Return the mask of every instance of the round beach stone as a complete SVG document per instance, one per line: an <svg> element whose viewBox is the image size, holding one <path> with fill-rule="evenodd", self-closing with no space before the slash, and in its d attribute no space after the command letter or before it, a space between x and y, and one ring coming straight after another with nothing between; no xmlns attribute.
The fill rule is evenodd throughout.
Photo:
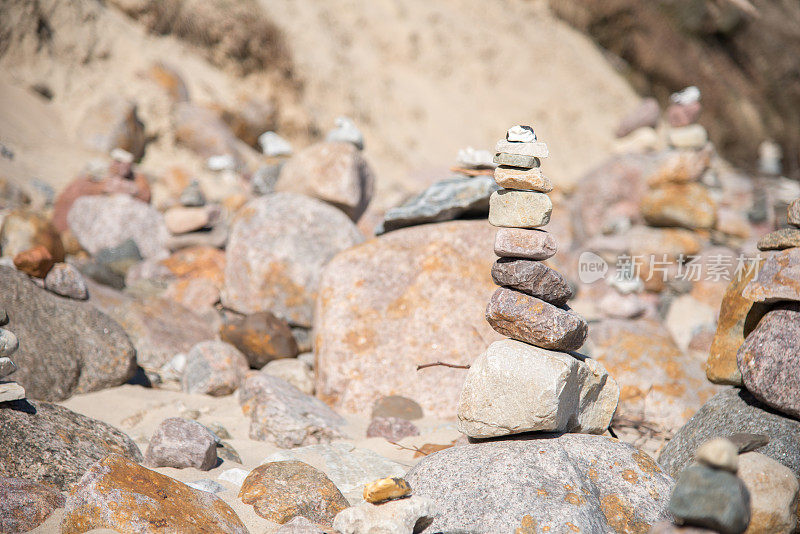
<svg viewBox="0 0 800 534"><path fill-rule="evenodd" d="M372 418L382 417L387 418L398 418L411 421L423 418L423 411L421 406L413 400L399 395L392 395L379 398L375 403L372 410Z"/></svg>
<svg viewBox="0 0 800 534"><path fill-rule="evenodd" d="M583 345L588 333L587 323L577 314L569 310L559 308L541 300L523 293L501 287L497 289L490 299L486 309L486 319L492 327L501 334L539 347L555 350L577 350Z"/></svg>
<svg viewBox="0 0 800 534"><path fill-rule="evenodd" d="M549 223L553 205L547 194L529 191L501 190L493 193L490 198L489 219L490 224L501 227L528 228L534 228L544 226Z"/></svg>
<svg viewBox="0 0 800 534"><path fill-rule="evenodd" d="M757 452L749 452L739 456L739 469L737 474L749 491L751 517L746 534L789 534L795 531L798 520L797 514L800 485L796 476L790 469L771 458Z"/></svg>
<svg viewBox="0 0 800 534"><path fill-rule="evenodd" d="M722 469L734 473L738 471L738 456L739 452L737 446L729 440L724 438L714 438L702 444L695 453L696 460L701 463L715 469Z"/></svg>

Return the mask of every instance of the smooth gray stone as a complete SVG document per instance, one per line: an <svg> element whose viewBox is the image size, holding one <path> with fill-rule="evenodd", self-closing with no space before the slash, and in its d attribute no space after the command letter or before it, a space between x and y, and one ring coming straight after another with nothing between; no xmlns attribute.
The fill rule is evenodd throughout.
<svg viewBox="0 0 800 534"><path fill-rule="evenodd" d="M741 534L746 530L750 520L750 495L743 482L732 473L700 465L691 465L680 474L670 499L669 510L673 515L676 523L707 528L723 534Z"/></svg>
<svg viewBox="0 0 800 534"><path fill-rule="evenodd" d="M494 163L501 165L505 165L522 168L531 168L540 167L541 165L539 158L532 156L504 153L496 153L493 159Z"/></svg>

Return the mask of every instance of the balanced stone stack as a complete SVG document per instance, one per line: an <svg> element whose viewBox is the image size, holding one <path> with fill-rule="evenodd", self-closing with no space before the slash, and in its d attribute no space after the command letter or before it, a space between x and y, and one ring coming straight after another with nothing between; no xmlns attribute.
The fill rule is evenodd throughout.
<svg viewBox="0 0 800 534"><path fill-rule="evenodd" d="M701 92L696 86L690 86L677 93L672 94L670 98L672 104L667 108L666 117L669 128L667 132L669 144L675 148L698 149L706 145L708 138L707 130L701 125L697 123L702 107L700 103Z"/></svg>
<svg viewBox="0 0 800 534"><path fill-rule="evenodd" d="M566 306L574 291L563 276L541 262L555 255L558 245L553 235L539 229L549 223L553 206L548 194L553 188L551 182L541 171L540 160L549 156L547 145L538 141L532 127L516 126L507 131L506 139L497 142L495 180L502 188L490 197L489 222L498 228L494 252L500 257L492 268L492 277L499 287L490 299L486 312L486 319L496 331L510 338L492 344L470 367L461 394L458 411L459 429L472 438L489 438L532 431L602 433L607 429L616 409L619 396L619 387L598 362L575 352L583 345L588 333L587 322Z"/></svg>
<svg viewBox="0 0 800 534"><path fill-rule="evenodd" d="M25 390L21 385L11 380L6 378L17 370L16 366L9 357L17 350L19 345L18 340L15 334L9 330L0 327L0 403L18 400L25 398ZM0 310L0 326L5 326L8 322L8 316L4 310Z"/></svg>

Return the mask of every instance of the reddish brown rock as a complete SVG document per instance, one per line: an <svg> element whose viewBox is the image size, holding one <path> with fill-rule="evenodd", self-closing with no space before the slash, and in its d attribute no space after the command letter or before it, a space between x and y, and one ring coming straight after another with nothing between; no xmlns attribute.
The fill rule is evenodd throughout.
<svg viewBox="0 0 800 534"><path fill-rule="evenodd" d="M220 328L220 338L224 341L233 345L246 356L250 366L257 369L261 368L272 360L283 358L292 358L298 355L298 347L288 323L269 312L265 311L241 317L232 318Z"/></svg>
<svg viewBox="0 0 800 534"><path fill-rule="evenodd" d="M145 468L118 455L110 455L92 466L77 484L67 500L65 514L61 523L62 534L81 534L93 529L109 529L121 532L175 532L247 534L247 529L231 508L212 493L194 489L176 480Z"/></svg>
<svg viewBox="0 0 800 534"><path fill-rule="evenodd" d="M395 417L374 417L370 423L366 432L366 437L382 437L388 441L395 442L403 438L411 436L418 436L420 433L418 428L408 420Z"/></svg>
<svg viewBox="0 0 800 534"><path fill-rule="evenodd" d="M709 229L713 227L716 219L716 204L704 186L694 183L686 184L668 184L649 191L643 198L641 208L643 217L648 224L661 227L682 227L692 229Z"/></svg>
<svg viewBox="0 0 800 534"><path fill-rule="evenodd" d="M244 314L267 310L294 325L310 327L312 323L313 309L323 268L336 254L363 241L363 236L355 225L339 210L316 199L292 193L278 193L253 199L239 210L233 223L226 253L225 285L221 301L228 307Z"/></svg>
<svg viewBox="0 0 800 534"><path fill-rule="evenodd" d="M27 480L16 478L0 478L0 532L12 533L27 532L34 529L46 520L56 508L64 507L65 497L58 491L50 487Z"/></svg>
<svg viewBox="0 0 800 534"><path fill-rule="evenodd" d="M0 230L0 246L3 256L12 258L22 252L40 246L45 247L56 262L64 261L65 252L61 238L55 228L45 219L36 213L20 210L16 210L7 214L3 220Z"/></svg>
<svg viewBox="0 0 800 534"><path fill-rule="evenodd" d="M366 209L372 197L374 185L372 173L361 153L353 144L341 142L326 142L313 145L301 151L294 156L283 166L275 190L304 194L322 200L339 208L347 214L352 220L357 221Z"/></svg>
<svg viewBox="0 0 800 534"><path fill-rule="evenodd" d="M712 342L706 367L706 377L713 383L739 386L743 385L736 358L737 351L744 342L746 333L754 327L761 315L758 309L753 309L754 302L742 295L743 290L753 278L757 270L757 265L750 268L739 270L734 276L723 297L720 309L717 329Z"/></svg>
<svg viewBox="0 0 800 534"><path fill-rule="evenodd" d="M246 478L239 493L239 498L246 504L252 505L258 515L272 521L283 524L298 516L302 516L315 523L330 525L337 513L349 507L348 502L331 480L322 472L303 462L293 460L267 463L254 469Z"/></svg>
<svg viewBox="0 0 800 534"><path fill-rule="evenodd" d="M17 269L33 277L43 279L52 268L55 262L49 251L43 246L38 246L31 249L18 253L13 259L14 264Z"/></svg>
<svg viewBox="0 0 800 534"><path fill-rule="evenodd" d="M620 388L620 396L617 416L644 422L669 433L680 427L719 389L705 380L701 364L693 358L681 352L664 326L647 318L633 321L610 319L591 324L586 352L600 362L616 380Z"/></svg>
<svg viewBox="0 0 800 534"><path fill-rule="evenodd" d="M744 289L743 296L754 301L770 303L785 300L800 301L800 249L794 248L772 253L770 252L758 271L756 278L749 283Z"/></svg>
<svg viewBox="0 0 800 534"><path fill-rule="evenodd" d="M499 287L491 297L486 310L486 318L490 325L498 332L513 339L547 349L568 351L577 350L582 346L586 338L588 329L587 323L578 315L568 310L562 309L520 292Z"/></svg>
<svg viewBox="0 0 800 534"><path fill-rule="evenodd" d="M493 341L500 339L484 320L482 310L495 287L489 274L495 256L487 245L493 240L494 230L485 220L443 222L400 229L343 252L334 258L323 273L315 317L317 365L317 395L336 408L346 412L368 415L373 403L384 396L403 395L419 403L428 415L450 417L455 413L464 373L440 367L416 371L416 365L438 361L467 365Z"/></svg>
<svg viewBox="0 0 800 534"><path fill-rule="evenodd" d="M672 103L666 110L666 116L668 124L674 128L688 126L697 122L699 118L702 108L702 104L698 101L687 104Z"/></svg>
<svg viewBox="0 0 800 534"><path fill-rule="evenodd" d="M800 360L797 356L800 351L800 302L780 303L766 313L755 328L747 337L737 353L737 362L745 386L757 399L774 408L795 418L800 418Z"/></svg>
<svg viewBox="0 0 800 534"><path fill-rule="evenodd" d="M558 243L551 233L537 229L507 228L498 228L495 236L494 249L496 255L502 257L513 257L536 260L545 260L555 255L558 249Z"/></svg>
<svg viewBox="0 0 800 534"><path fill-rule="evenodd" d="M494 281L497 285L512 288L550 303L556 306L563 306L575 294L567 281L560 273L540 262L522 259L506 258L500 258L492 267L491 273Z"/></svg>

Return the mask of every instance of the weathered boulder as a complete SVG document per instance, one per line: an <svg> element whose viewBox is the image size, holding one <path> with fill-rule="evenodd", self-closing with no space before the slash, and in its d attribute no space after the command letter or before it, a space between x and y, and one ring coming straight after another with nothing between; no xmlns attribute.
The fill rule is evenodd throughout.
<svg viewBox="0 0 800 534"><path fill-rule="evenodd" d="M232 394L243 382L249 367L246 359L243 354L230 344L220 341L206 341L196 344L187 354L186 363L181 380L182 388L186 393L198 393L216 396L222 396Z"/></svg>
<svg viewBox="0 0 800 534"><path fill-rule="evenodd" d="M295 325L311 326L313 309L323 268L337 253L361 242L363 237L355 225L340 211L318 200L292 193L278 193L257 198L247 203L235 216L226 253L225 286L222 296L223 304L241 313L250 313L267 310Z"/></svg>
<svg viewBox="0 0 800 534"><path fill-rule="evenodd" d="M172 417L164 420L157 428L150 440L145 456L145 462L151 467L169 467L181 469L191 467L204 471L212 469L217 463L217 438L209 429L197 422L177 417Z"/></svg>
<svg viewBox="0 0 800 534"><path fill-rule="evenodd" d="M121 532L179 532L248 534L247 529L230 506L212 493L194 489L174 479L147 469L116 454L112 454L93 465L81 479L67 500L65 513L61 526L63 534L80 534L95 529L109 529Z"/></svg>
<svg viewBox="0 0 800 534"><path fill-rule="evenodd" d="M452 221L397 230L339 254L326 268L322 278L315 317L315 348L317 356L317 395L331 405L347 412L367 415L374 402L384 396L399 394L417 401L428 414L449 417L454 414L464 377L463 371L439 367L416 371L417 365L439 361L468 365L490 342L500 339L483 318L483 309L494 288L489 272L495 259L490 246L495 230L484 221Z"/></svg>
<svg viewBox="0 0 800 534"><path fill-rule="evenodd" d="M18 370L13 378L24 387L29 398L48 400L63 400L75 393L89 392L125 383L134 375L136 363L136 353L126 333L120 325L88 303L63 298L38 287L25 275L7 267L0 267L0 306L7 312L9 319L8 327L19 339L20 347L13 357Z"/></svg>
<svg viewBox="0 0 800 534"><path fill-rule="evenodd" d="M650 457L631 446L610 438L583 434L565 434L531 439L494 441L455 446L424 457L405 477L416 495L429 497L441 512L424 532L445 532L466 531L474 533L510 532L519 527L519 532L578 530L582 532L646 532L651 524L668 516L666 509L673 482Z"/></svg>
<svg viewBox="0 0 800 534"><path fill-rule="evenodd" d="M0 478L0 532L16 533L21 532L27 532L34 529L46 520L56 508L64 507L65 497L58 491L48 486L19 478Z"/></svg>
<svg viewBox="0 0 800 534"><path fill-rule="evenodd" d="M104 423L76 413L61 406L39 401L18 401L0 404L0 476L20 478L49 485L64 491L81 477L94 463L110 454L118 454L136 462L142 462L142 455L135 443L124 433Z"/></svg>

